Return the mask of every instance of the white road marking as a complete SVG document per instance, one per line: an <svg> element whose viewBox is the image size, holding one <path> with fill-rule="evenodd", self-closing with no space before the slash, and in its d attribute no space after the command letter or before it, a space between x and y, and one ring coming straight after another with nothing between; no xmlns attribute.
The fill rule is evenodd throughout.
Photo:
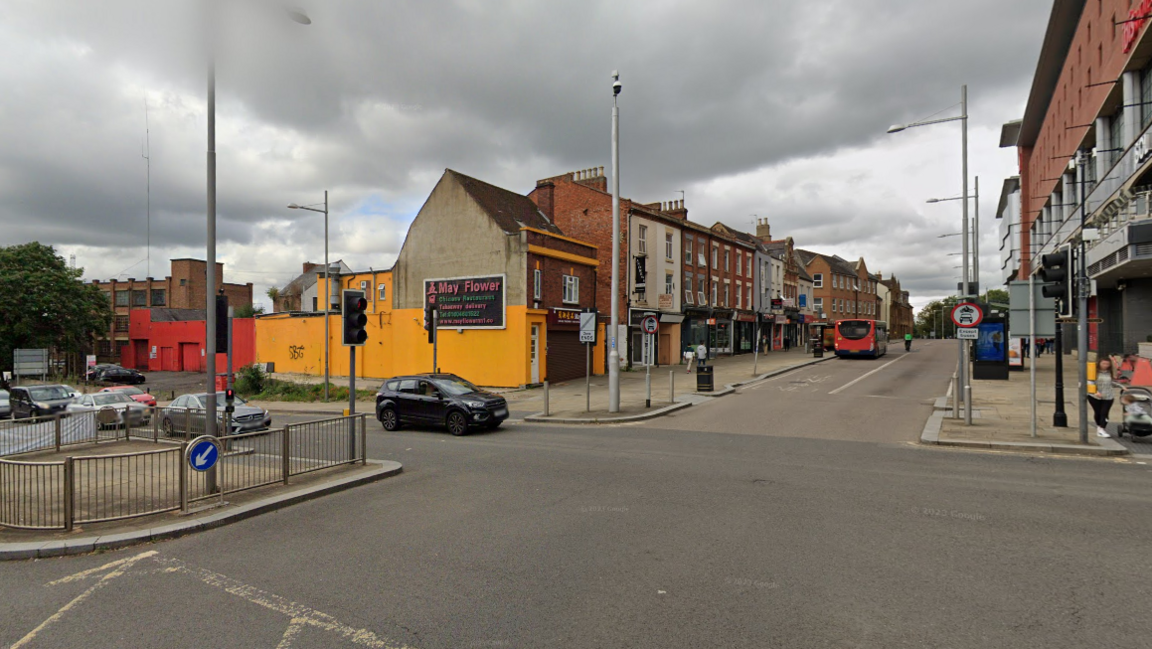
<svg viewBox="0 0 1152 649"><path fill-rule="evenodd" d="M302 629L306 621L301 618L293 618L282 637L282 639L275 649L290 649L296 638Z"/></svg>
<svg viewBox="0 0 1152 649"><path fill-rule="evenodd" d="M96 591L114 579L123 575L132 565L141 560L156 555L157 551L148 551L125 560L112 562L94 570L98 571L115 568L96 583L66 604L35 628L11 646L9 649L19 649L35 639L38 634L49 626L58 621L70 610L88 598ZM72 576L72 578L82 579L93 571L84 571ZM56 581L66 583L70 578Z"/></svg>
<svg viewBox="0 0 1152 649"><path fill-rule="evenodd" d="M899 361L909 356L901 356L871 371L828 393L828 394L833 395L837 394L851 386Z"/></svg>

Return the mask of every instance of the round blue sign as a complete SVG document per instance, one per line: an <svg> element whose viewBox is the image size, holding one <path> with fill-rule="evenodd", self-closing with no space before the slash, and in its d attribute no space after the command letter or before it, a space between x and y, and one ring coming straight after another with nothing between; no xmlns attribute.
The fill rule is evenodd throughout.
<svg viewBox="0 0 1152 649"><path fill-rule="evenodd" d="M198 471L206 471L215 465L219 457L217 445L211 439L203 439L190 446L188 454L188 461L191 467Z"/></svg>

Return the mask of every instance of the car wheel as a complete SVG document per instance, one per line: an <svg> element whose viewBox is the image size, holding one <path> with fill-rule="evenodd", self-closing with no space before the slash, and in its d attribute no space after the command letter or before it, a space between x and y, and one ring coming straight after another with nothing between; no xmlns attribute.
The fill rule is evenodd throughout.
<svg viewBox="0 0 1152 649"><path fill-rule="evenodd" d="M165 436L172 437L176 436L173 423L171 419L165 418L162 423L162 428L164 432Z"/></svg>
<svg viewBox="0 0 1152 649"><path fill-rule="evenodd" d="M378 413L378 418L383 428L388 431L396 431L399 427L399 420L398 415L395 409L391 407L384 407Z"/></svg>
<svg viewBox="0 0 1152 649"><path fill-rule="evenodd" d="M455 436L461 436L466 434L468 429L467 420L461 411L454 411L449 413L446 419L446 425L450 433Z"/></svg>

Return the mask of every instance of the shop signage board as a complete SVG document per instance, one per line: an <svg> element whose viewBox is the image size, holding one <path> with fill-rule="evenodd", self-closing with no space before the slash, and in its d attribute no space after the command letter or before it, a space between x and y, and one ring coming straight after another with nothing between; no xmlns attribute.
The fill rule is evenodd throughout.
<svg viewBox="0 0 1152 649"><path fill-rule="evenodd" d="M580 326L580 318L581 312L577 309L569 309L553 308L549 310L547 319L549 326L554 326L567 329L575 328Z"/></svg>
<svg viewBox="0 0 1152 649"><path fill-rule="evenodd" d="M504 329L506 325L506 276L502 274L491 276L473 276L453 278L426 279L424 283L425 303L437 305L437 328L462 329Z"/></svg>

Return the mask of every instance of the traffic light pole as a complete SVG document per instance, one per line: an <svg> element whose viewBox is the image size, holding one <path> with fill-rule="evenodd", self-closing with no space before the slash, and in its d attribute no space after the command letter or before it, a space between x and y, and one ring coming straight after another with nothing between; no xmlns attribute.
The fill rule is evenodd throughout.
<svg viewBox="0 0 1152 649"><path fill-rule="evenodd" d="M1056 327L1055 348L1055 399L1056 407L1053 417L1053 425L1057 427L1067 427L1067 417L1064 405L1063 360L1063 323L1058 322Z"/></svg>
<svg viewBox="0 0 1152 649"><path fill-rule="evenodd" d="M356 346L349 346L349 415L355 415L356 389ZM350 417L349 422L349 460L356 458L356 419Z"/></svg>
<svg viewBox="0 0 1152 649"><path fill-rule="evenodd" d="M1078 249L1078 258L1075 264L1071 264L1070 270L1075 270L1075 283L1078 312L1077 316L1078 338L1078 353L1077 358L1079 374L1078 400L1079 420L1079 440L1081 444L1088 444L1087 387L1088 335L1087 326L1087 301L1091 286L1087 276L1086 251L1083 234L1086 217L1086 175L1084 167L1085 163L1082 151L1079 151L1077 171L1080 177L1081 227L1081 238Z"/></svg>

